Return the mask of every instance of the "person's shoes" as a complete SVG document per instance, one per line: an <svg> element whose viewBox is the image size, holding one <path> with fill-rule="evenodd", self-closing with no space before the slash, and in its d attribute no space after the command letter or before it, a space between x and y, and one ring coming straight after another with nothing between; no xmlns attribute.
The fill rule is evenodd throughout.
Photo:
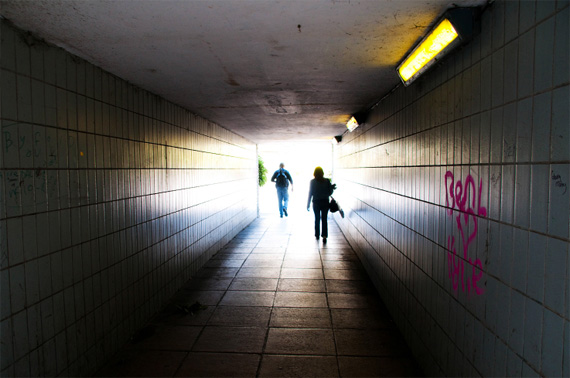
<svg viewBox="0 0 570 378"><path fill-rule="evenodd" d="M319 240L319 236L316 236L316 240L318 241Z"/></svg>
<svg viewBox="0 0 570 378"><path fill-rule="evenodd" d="M288 216L287 209L285 208L283 208L283 212L285 216Z"/></svg>
<svg viewBox="0 0 570 378"><path fill-rule="evenodd" d="M339 209L339 212L342 218L344 218L344 211L341 209Z"/></svg>
<svg viewBox="0 0 570 378"><path fill-rule="evenodd" d="M327 240L327 238L325 237L323 237L323 244L326 244Z"/></svg>
<svg viewBox="0 0 570 378"><path fill-rule="evenodd" d="M280 218L283 218L283 214L282 215L281 213Z"/></svg>

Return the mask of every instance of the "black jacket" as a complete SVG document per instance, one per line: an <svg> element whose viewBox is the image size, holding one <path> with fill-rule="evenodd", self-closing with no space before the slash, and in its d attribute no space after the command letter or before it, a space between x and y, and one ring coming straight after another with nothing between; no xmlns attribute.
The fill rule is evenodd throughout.
<svg viewBox="0 0 570 378"><path fill-rule="evenodd" d="M313 199L313 202L321 200L328 200L329 196L333 194L334 188L329 179L325 178L320 180L312 179L310 183L310 189L308 199L307 208L310 206L311 198Z"/></svg>

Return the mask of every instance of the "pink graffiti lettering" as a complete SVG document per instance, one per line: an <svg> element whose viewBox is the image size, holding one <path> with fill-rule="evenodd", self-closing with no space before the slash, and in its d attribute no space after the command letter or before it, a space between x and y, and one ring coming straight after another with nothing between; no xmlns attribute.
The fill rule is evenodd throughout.
<svg viewBox="0 0 570 378"><path fill-rule="evenodd" d="M448 250L448 270L449 276L452 282L452 287L454 291L458 291L460 282L463 293L467 290L468 294L473 291L476 295L481 295L485 291L477 285L483 275L482 264L479 258L474 261L468 256L468 250L470 245L477 236L478 228L478 217L484 217L487 215L486 208L481 205L482 179L477 190L475 181L471 175L467 176L464 182L459 181L455 182L454 176L451 171L447 171L444 178L444 182L446 190L446 211L449 216L453 216L454 209L460 211L455 218L458 231L461 237L463 256L457 256L454 236L448 236L447 246ZM464 264L467 263L473 268L470 276L466 277ZM469 227L472 223L472 231L469 233Z"/></svg>

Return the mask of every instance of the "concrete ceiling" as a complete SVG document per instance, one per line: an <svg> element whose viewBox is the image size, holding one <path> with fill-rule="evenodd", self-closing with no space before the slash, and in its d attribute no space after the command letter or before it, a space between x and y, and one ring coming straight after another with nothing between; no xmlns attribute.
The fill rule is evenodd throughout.
<svg viewBox="0 0 570 378"><path fill-rule="evenodd" d="M126 80L182 106L257 143L279 140L322 139L343 133L349 114L370 107L399 83L395 68L404 55L445 10L455 5L468 6L485 4L486 0L462 1L430 0L152 0L0 0L0 14L22 29L61 47Z"/></svg>

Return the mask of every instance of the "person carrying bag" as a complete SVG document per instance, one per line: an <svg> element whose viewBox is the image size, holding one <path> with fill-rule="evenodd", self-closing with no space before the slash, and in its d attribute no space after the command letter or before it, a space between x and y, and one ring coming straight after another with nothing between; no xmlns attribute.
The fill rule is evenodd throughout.
<svg viewBox="0 0 570 378"><path fill-rule="evenodd" d="M323 243L325 243L328 236L328 227L327 218L329 210L333 211L330 207L329 197L331 196L336 186L335 184L331 184L330 180L324 177L324 170L320 167L316 167L314 171L314 179L310 181L310 186L307 205L307 211L310 211L310 205L312 200L314 214L315 216L315 237L317 241L321 235L323 239ZM334 211L339 211L338 205Z"/></svg>

